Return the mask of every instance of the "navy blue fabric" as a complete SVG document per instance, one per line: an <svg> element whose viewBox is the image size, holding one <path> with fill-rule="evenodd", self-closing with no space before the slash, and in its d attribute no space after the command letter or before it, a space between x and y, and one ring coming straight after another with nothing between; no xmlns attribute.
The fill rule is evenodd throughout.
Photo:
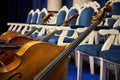
<svg viewBox="0 0 120 80"><path fill-rule="evenodd" d="M66 43L70 43L74 40L76 39L72 38L65 37L63 42Z"/></svg>
<svg viewBox="0 0 120 80"><path fill-rule="evenodd" d="M112 18L108 18L108 27L113 28L113 26L117 20L117 19Z"/></svg>
<svg viewBox="0 0 120 80"><path fill-rule="evenodd" d="M93 30L98 31L101 29L107 29L107 30L112 28L109 27L111 26L98 26ZM113 27L113 26L112 25L112 27Z"/></svg>
<svg viewBox="0 0 120 80"><path fill-rule="evenodd" d="M114 7L112 11L113 12L109 12L108 16L116 15L120 15L120 2L117 2L113 3Z"/></svg>
<svg viewBox="0 0 120 80"><path fill-rule="evenodd" d="M83 10L82 11L80 15L80 17L78 21L78 25L86 27L90 26L92 17L94 14L94 9L90 7L87 7Z"/></svg>
<svg viewBox="0 0 120 80"><path fill-rule="evenodd" d="M98 26L93 30L99 31L97 30L104 29L109 29L113 28L113 26L117 20L117 19L112 18L108 18L107 22L108 26Z"/></svg>
<svg viewBox="0 0 120 80"><path fill-rule="evenodd" d="M39 33L40 32L42 28L38 28L36 31L38 32L34 32L36 33L30 35L31 38L37 38Z"/></svg>
<svg viewBox="0 0 120 80"><path fill-rule="evenodd" d="M48 42L53 44L57 44L59 38L61 33L62 33L62 30L59 30L56 34L58 35L55 35L48 40Z"/></svg>
<svg viewBox="0 0 120 80"><path fill-rule="evenodd" d="M84 45L80 45L77 47L77 51L78 50L81 52L85 52L83 53L89 54L94 56L98 56L99 53L102 47L102 45L92 44L85 44Z"/></svg>
<svg viewBox="0 0 120 80"><path fill-rule="evenodd" d="M67 17L67 19L71 17L73 15L79 12L78 11L77 9L71 9L68 14ZM72 23L71 21L69 25L72 26L76 25L76 23L77 19L75 17L72 21Z"/></svg>
<svg viewBox="0 0 120 80"><path fill-rule="evenodd" d="M32 14L30 14L32 13L28 14L26 22L27 23L29 24L30 23L32 18Z"/></svg>
<svg viewBox="0 0 120 80"><path fill-rule="evenodd" d="M34 15L33 15L31 23L36 23L37 22L38 14L39 13L34 13Z"/></svg>
<svg viewBox="0 0 120 80"><path fill-rule="evenodd" d="M104 44L85 44L78 46L76 49L87 54L95 56L99 56L99 52L100 52L103 45ZM111 45L110 49L120 49L120 47L119 47L115 45Z"/></svg>
<svg viewBox="0 0 120 80"><path fill-rule="evenodd" d="M57 17L56 25L59 26L60 26L65 19L66 15L66 11L62 10L61 13L60 11Z"/></svg>
<svg viewBox="0 0 120 80"><path fill-rule="evenodd" d="M46 15L45 12L41 12L39 16L38 17L38 24L41 23L42 20L45 15Z"/></svg>
<svg viewBox="0 0 120 80"><path fill-rule="evenodd" d="M53 44L57 44L57 42L59 38L59 36L55 36L51 37L48 41L48 42Z"/></svg>
<svg viewBox="0 0 120 80"><path fill-rule="evenodd" d="M114 29L118 30L120 33L120 27L114 27Z"/></svg>
<svg viewBox="0 0 120 80"><path fill-rule="evenodd" d="M49 26L47 27L52 26L56 26L56 24L44 24Z"/></svg>
<svg viewBox="0 0 120 80"><path fill-rule="evenodd" d="M106 2L109 0L96 0L100 5L100 7L104 7Z"/></svg>
<svg viewBox="0 0 120 80"><path fill-rule="evenodd" d="M70 43L74 40L76 39L72 38L69 38L73 35L74 31L75 30L68 30L67 35L69 37L65 37L63 41L65 43Z"/></svg>
<svg viewBox="0 0 120 80"><path fill-rule="evenodd" d="M84 28L84 26L76 25L70 25L71 30L72 29L83 28Z"/></svg>
<svg viewBox="0 0 120 80"><path fill-rule="evenodd" d="M99 56L105 59L109 60L113 62L119 63L120 65L120 47L119 45L119 49L113 49L102 51L99 53Z"/></svg>
<svg viewBox="0 0 120 80"><path fill-rule="evenodd" d="M73 35L74 31L75 30L68 30L67 36L69 37Z"/></svg>

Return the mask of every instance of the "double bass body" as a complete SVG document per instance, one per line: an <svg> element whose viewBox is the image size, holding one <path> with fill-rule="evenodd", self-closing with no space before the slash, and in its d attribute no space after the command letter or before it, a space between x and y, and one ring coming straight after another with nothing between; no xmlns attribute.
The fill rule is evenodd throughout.
<svg viewBox="0 0 120 80"><path fill-rule="evenodd" d="M66 48L64 47L58 46L50 44L45 42L36 41L32 41L30 42L29 42L25 44L18 50L16 54L20 57L21 57L21 62L19 66L12 70L8 72L4 73L0 73L0 80L33 80L33 77L37 74L44 68L55 58ZM51 73L53 75L50 75L49 80L66 80L67 73L68 63L68 59L66 59L57 69L55 72Z"/></svg>

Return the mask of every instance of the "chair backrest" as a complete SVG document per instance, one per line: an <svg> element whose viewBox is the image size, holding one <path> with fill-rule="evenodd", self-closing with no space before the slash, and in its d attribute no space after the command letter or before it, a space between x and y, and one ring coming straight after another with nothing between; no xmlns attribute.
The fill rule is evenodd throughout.
<svg viewBox="0 0 120 80"><path fill-rule="evenodd" d="M30 10L29 14L28 12L26 23L31 23L31 20L34 14L34 10Z"/></svg>
<svg viewBox="0 0 120 80"><path fill-rule="evenodd" d="M36 9L32 18L31 24L32 23L37 23L38 17L40 13L40 10L38 9Z"/></svg>
<svg viewBox="0 0 120 80"><path fill-rule="evenodd" d="M77 13L79 13L79 10L74 6L70 8L68 13L66 19L70 18L71 16ZM71 21L73 22L70 22L69 26L73 26L76 25L77 19L78 18L75 18Z"/></svg>
<svg viewBox="0 0 120 80"><path fill-rule="evenodd" d="M65 6L63 6L59 11L57 14L56 25L56 26L60 26L65 19L68 11L68 8Z"/></svg>
<svg viewBox="0 0 120 80"><path fill-rule="evenodd" d="M120 15L120 2L112 2L114 6L113 10L111 11L113 12L108 12L108 16L116 15Z"/></svg>
<svg viewBox="0 0 120 80"><path fill-rule="evenodd" d="M36 23L39 24L40 24L44 16L46 16L48 13L46 9L47 8L43 8L40 12L40 14L38 16ZM42 28L40 27L29 36L32 38L36 38L41 35L43 34L41 32Z"/></svg>
<svg viewBox="0 0 120 80"><path fill-rule="evenodd" d="M66 19L70 18L72 16L77 13L79 14L79 9L77 5L74 5L74 6L70 8L68 13ZM66 32L65 36L71 38L76 38L73 36L75 32L75 30L67 30L67 34ZM77 18L75 18L71 21L73 22L70 22L69 26L75 26L77 22ZM65 39L66 38L64 38L63 43ZM68 43L72 42L70 41L71 42L66 42Z"/></svg>
<svg viewBox="0 0 120 80"><path fill-rule="evenodd" d="M43 17L47 15L48 13L46 9L47 8L43 8L40 13L38 17L37 24L40 24Z"/></svg>
<svg viewBox="0 0 120 80"><path fill-rule="evenodd" d="M78 25L86 27L90 26L92 17L93 17L94 13L94 9L91 7L87 7L83 8L83 9L80 14L78 22Z"/></svg>

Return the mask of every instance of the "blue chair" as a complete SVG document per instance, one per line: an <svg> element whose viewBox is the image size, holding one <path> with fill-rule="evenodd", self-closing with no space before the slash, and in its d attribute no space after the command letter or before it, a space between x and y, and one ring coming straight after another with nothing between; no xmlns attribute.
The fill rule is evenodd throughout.
<svg viewBox="0 0 120 80"><path fill-rule="evenodd" d="M115 76L116 80L120 80L120 46L116 46L116 48L114 49L104 50L100 52L99 51L99 55L101 58L101 66L100 64L101 72L100 73L101 77L100 75L101 79L102 80L106 80L106 76L104 75L107 75L107 70L110 70L107 68L107 64L112 64L114 68L115 72Z"/></svg>
<svg viewBox="0 0 120 80"><path fill-rule="evenodd" d="M46 8L43 8L40 12L39 16L38 14L38 19L36 23L39 24L41 24L41 20L44 19L42 18L48 14L48 10L47 12Z"/></svg>
<svg viewBox="0 0 120 80"><path fill-rule="evenodd" d="M36 9L34 15L33 16L30 24L36 24L39 16L40 14L40 10L38 9Z"/></svg>
<svg viewBox="0 0 120 80"><path fill-rule="evenodd" d="M56 36L51 37L48 41L50 43L54 44L58 44L58 39L60 38L61 34L64 34L63 32L65 31L63 30L58 31L55 35ZM71 17L73 15L79 12L78 11L75 7L72 7L69 11L66 18L64 19L67 19ZM72 25L72 26L76 24L77 19L73 19L71 23L68 25ZM70 33L74 31L69 31ZM58 25L57 27L59 27ZM62 22L63 22L63 21L62 20Z"/></svg>
<svg viewBox="0 0 120 80"><path fill-rule="evenodd" d="M115 74L116 80L119 80L120 78L120 57L119 59L120 55L119 52L120 54L120 33L118 33L118 35L116 31L116 34L114 34L110 33L113 35L111 35L109 40L110 42L107 42L106 41L106 45L108 45L108 48L104 48L105 46L105 44L102 48L100 52L99 50L99 55L98 55L100 58L101 63L100 64L100 80L106 80L106 76L104 75L107 75L107 70L109 70L107 66L106 65L110 64L111 66L111 64L115 67L113 67L115 70ZM116 29L120 32L120 27L115 27L115 29ZM113 44L109 43L114 41L115 43ZM115 39L113 40L112 41L112 37L115 37ZM107 33L111 34L109 33L114 31L110 31Z"/></svg>
<svg viewBox="0 0 120 80"><path fill-rule="evenodd" d="M66 36L64 38L62 43L60 44L64 43L62 44L66 43L70 43L77 38L78 34L77 36L78 33L79 35L81 34L76 32L75 34L75 31L77 28L84 28L90 26L91 22L92 24L91 19L94 14L94 9L91 7L87 7L83 9L80 14L78 18L78 25L70 25L68 26L72 29L75 29L73 30L68 30ZM76 37L73 36L73 32L75 36L76 33L76 36ZM61 40L60 39L60 41L61 41Z"/></svg>
<svg viewBox="0 0 120 80"><path fill-rule="evenodd" d="M104 49L110 49L108 48L113 49L117 47L113 45L113 46L110 45L114 42L116 44L118 44L116 43L120 41L117 41L115 42L114 40L116 36L114 35L110 35L110 37L107 37L109 38L105 41L104 45L102 44L88 44L88 43L80 45L77 47L76 51L78 55L78 60L77 58L78 62L77 66L78 68L78 70L77 77L78 75L77 80L81 80L82 79L81 75L82 77L82 71L83 57L85 55L95 58L99 59L99 52ZM114 30L112 31L108 30L107 32L107 30L105 31L101 32L103 31L98 31L104 35L105 34L108 32L109 34L113 32L114 32ZM118 29L115 34L119 34L119 31L118 31L120 27L114 27L115 30L117 28ZM93 65L94 63L94 58L93 61L89 64ZM104 79L99 78L102 80ZM94 66L93 67L94 69Z"/></svg>
<svg viewBox="0 0 120 80"><path fill-rule="evenodd" d="M40 11L40 14L38 16L35 24L41 24L42 20L42 18L48 14L47 10L44 8ZM35 39L39 36L37 35L42 35L44 31L43 31L41 27L37 27L39 28L30 35L31 38L35 38ZM30 24L31 30L35 27L33 26L31 26Z"/></svg>
<svg viewBox="0 0 120 80"><path fill-rule="evenodd" d="M53 16L57 18L56 19L55 24L49 24L51 23L46 24L45 23L43 27L45 26L49 27L49 29L43 28L42 28L41 33L40 31L36 37L38 39L42 38L47 35L45 34L48 34L49 30L51 33L52 29L51 31L50 26L52 26L57 27L55 26L59 27L65 19L68 11L68 8L65 6L63 6L58 12L56 16ZM59 31L55 34L59 35L61 32L62 31Z"/></svg>
<svg viewBox="0 0 120 80"><path fill-rule="evenodd" d="M28 24L37 24L38 17L40 14L40 10L38 9L36 9L33 16L31 20L31 23ZM32 25L31 27L27 25L28 26L25 25L23 29L24 30L22 30L18 33L25 34L31 30L32 30Z"/></svg>

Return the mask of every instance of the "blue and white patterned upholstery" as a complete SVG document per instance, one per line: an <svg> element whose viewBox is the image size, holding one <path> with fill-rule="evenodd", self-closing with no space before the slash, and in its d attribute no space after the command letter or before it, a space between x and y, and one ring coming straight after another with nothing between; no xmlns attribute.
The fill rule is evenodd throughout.
<svg viewBox="0 0 120 80"><path fill-rule="evenodd" d="M120 15L120 2L112 2L114 6L113 10L111 11L113 12L109 12L108 15L109 16L111 17L113 15Z"/></svg>
<svg viewBox="0 0 120 80"><path fill-rule="evenodd" d="M58 38L59 40L60 34L64 31L62 30L61 30L57 32L55 36L51 37L48 42L53 44L57 44L58 42ZM66 13L67 17L64 16L65 19L67 19L71 17L73 15L79 12L78 11L77 9L72 7L69 11L67 15ZM77 20L78 19L74 19L69 25L75 25ZM69 31L69 33L67 34L73 34L74 31ZM62 22L63 22L63 21L62 20ZM58 27L59 27L59 26L58 25ZM73 33L71 33L71 32L72 32Z"/></svg>
<svg viewBox="0 0 120 80"><path fill-rule="evenodd" d="M106 53L106 50L110 49L108 50L110 50L114 49L112 50L117 49L115 50L120 49L120 47L119 47L115 45L111 45L114 43L115 44L119 44L119 39L120 41L119 36L120 27L116 25L116 28L113 24L114 28L113 31L108 30L108 31L106 29L106 33L104 30L104 33L102 31L98 31L102 34L105 34L108 32L108 34L111 34L109 38L108 36L108 39L104 42L106 43L100 44L87 44L89 43L79 45L76 49L77 53L78 53L78 57L80 61L80 63L78 60L78 79L82 78L81 77L80 78L81 74L80 70L82 70L82 62L81 58L84 58L81 56L84 56L80 53L83 53L84 55L84 53L88 55L89 56L96 57L94 58L99 58L103 56L105 58L106 56L106 59L110 58L110 60L112 56L110 57L108 57L112 54L109 55L105 54L101 54L104 53L104 49ZM107 80L102 78L104 77L103 76L102 73L101 74L102 77L100 77L100 79L101 80ZM115 22L117 23L119 20L119 19ZM115 32L113 35L112 32ZM117 52L116 55L118 54ZM101 64L100 66L102 67ZM114 58L113 60L115 60ZM114 56L115 58L115 55Z"/></svg>
<svg viewBox="0 0 120 80"><path fill-rule="evenodd" d="M44 7L40 12L40 13L37 18L36 24L41 24L42 18L46 16L48 13L46 9ZM42 35L43 33L42 28L40 27L29 36L32 38L36 38L37 39L39 35ZM31 27L34 28L34 27L35 26ZM42 23L42 25L43 25L43 24Z"/></svg>
<svg viewBox="0 0 120 80"><path fill-rule="evenodd" d="M63 6L58 12L56 16L56 19L55 24L50 24L52 23L44 24L49 27L50 26L59 27L65 19L67 14L68 8L65 6ZM48 29L45 29L45 31L42 35L38 35L37 38L42 38L47 35L46 34L48 31ZM60 35L62 31L59 31L55 34L57 34L55 37L58 35ZM52 38L53 38L53 37L52 36ZM50 40L50 42L51 42L51 41Z"/></svg>

